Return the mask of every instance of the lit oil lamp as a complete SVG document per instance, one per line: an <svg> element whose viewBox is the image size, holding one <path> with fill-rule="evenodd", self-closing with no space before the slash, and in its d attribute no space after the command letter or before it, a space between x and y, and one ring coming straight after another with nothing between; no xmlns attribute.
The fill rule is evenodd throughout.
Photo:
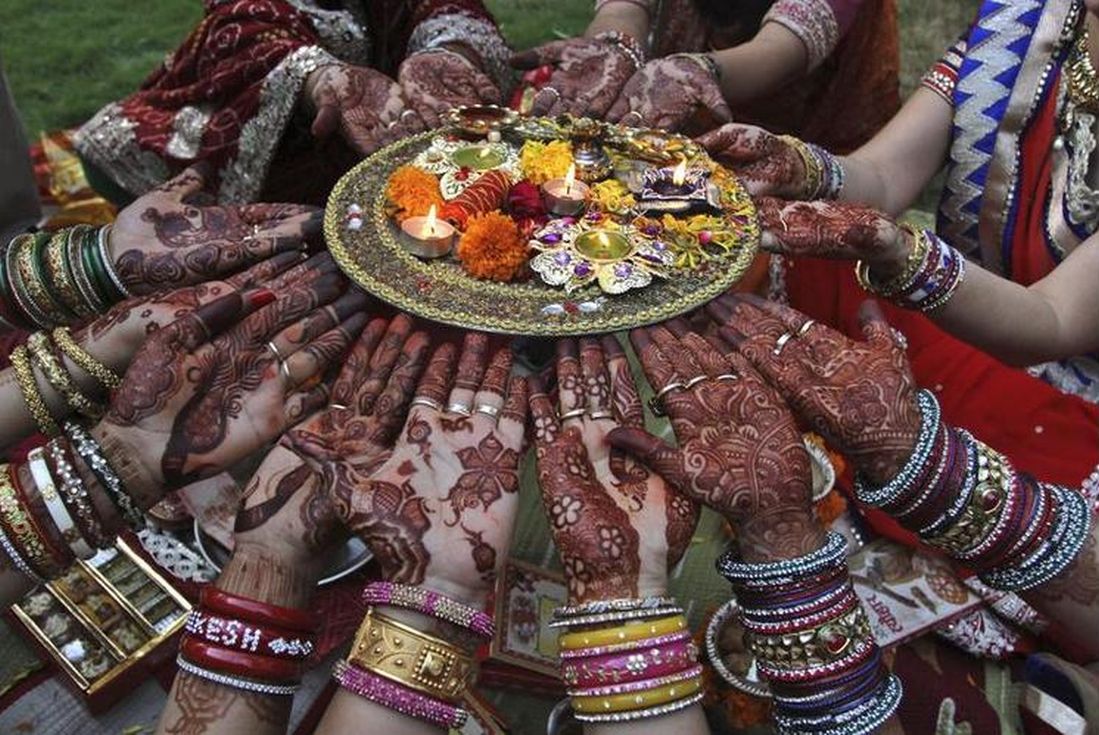
<svg viewBox="0 0 1099 735"><path fill-rule="evenodd" d="M480 171L493 169L502 165L506 159L506 154L497 146L490 144L469 145L458 149L451 156L452 161L456 166Z"/></svg>
<svg viewBox="0 0 1099 735"><path fill-rule="evenodd" d="M411 217L401 223L402 234L401 243L412 254L422 258L437 258L447 255L452 250L456 231L454 227L448 223L437 218L436 207L432 205L427 215Z"/></svg>
<svg viewBox="0 0 1099 735"><path fill-rule="evenodd" d="M571 163L564 178L552 179L543 184L543 194L546 208L550 213L560 216L574 216L582 210L590 193L590 188L582 182L576 180L576 167Z"/></svg>
<svg viewBox="0 0 1099 735"><path fill-rule="evenodd" d="M674 169L663 168L646 170L642 176L640 197L645 208L649 210L672 212L680 212L703 206L708 205L708 172L701 168L688 168L686 159L682 159Z"/></svg>
<svg viewBox="0 0 1099 735"><path fill-rule="evenodd" d="M575 239L574 247L578 252L590 260L599 261L616 261L621 260L629 255L632 249L628 238L619 232L611 230L591 230L581 234Z"/></svg>

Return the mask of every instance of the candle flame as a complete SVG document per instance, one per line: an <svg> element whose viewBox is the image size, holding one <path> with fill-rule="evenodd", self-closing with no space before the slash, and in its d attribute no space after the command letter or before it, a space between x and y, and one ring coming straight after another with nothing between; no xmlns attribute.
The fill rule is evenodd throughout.
<svg viewBox="0 0 1099 735"><path fill-rule="evenodd" d="M436 236L436 228L437 218L436 205L431 205L426 219L425 228L429 236Z"/></svg>
<svg viewBox="0 0 1099 735"><path fill-rule="evenodd" d="M483 159L489 156L491 152L491 148L486 146L481 148L478 154L479 158Z"/></svg>
<svg viewBox="0 0 1099 735"><path fill-rule="evenodd" d="M576 171L574 163L570 163L568 170L564 179L565 196L570 196L575 180Z"/></svg>
<svg viewBox="0 0 1099 735"><path fill-rule="evenodd" d="M673 172L672 180L676 186L680 186L684 183L686 176L686 170L687 164L686 159L681 159L680 163L676 167Z"/></svg>

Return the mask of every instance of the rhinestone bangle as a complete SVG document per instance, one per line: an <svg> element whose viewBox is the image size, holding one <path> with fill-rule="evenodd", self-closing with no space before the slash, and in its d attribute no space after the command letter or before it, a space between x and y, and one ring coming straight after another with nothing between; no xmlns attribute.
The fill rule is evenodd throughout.
<svg viewBox="0 0 1099 735"><path fill-rule="evenodd" d="M878 507L891 504L909 491L911 485L917 481L926 465L932 450L936 434L941 418L941 412L937 399L930 391L920 390L917 394L917 401L922 417L921 426L915 449L897 476L879 488L873 488L861 476L857 476L855 482L855 494L861 502Z"/></svg>
<svg viewBox="0 0 1099 735"><path fill-rule="evenodd" d="M749 563L738 561L736 552L731 549L720 557L717 563L718 571L732 583L754 586L776 586L807 577L833 566L846 562L846 541L841 534L830 530L824 544L818 549L804 556L775 562L759 563Z"/></svg>
<svg viewBox="0 0 1099 735"><path fill-rule="evenodd" d="M274 696L294 696L300 685L285 685L264 683L230 675L215 672L193 664L185 659L182 655L178 655L176 661L178 668L189 674L218 684L245 691Z"/></svg>
<svg viewBox="0 0 1099 735"><path fill-rule="evenodd" d="M494 637L495 628L492 618L486 613L430 590L424 588L389 582L372 582L363 589L362 602L368 605L385 605L409 609L472 631L485 638Z"/></svg>
<svg viewBox="0 0 1099 735"><path fill-rule="evenodd" d="M584 714L574 713L573 717L580 722L604 723L614 723L627 722L662 716L683 710L700 702L704 696L704 692L698 692L686 698L666 704L638 710L601 714Z"/></svg>
<svg viewBox="0 0 1099 735"><path fill-rule="evenodd" d="M628 621L682 614L684 610L678 606L617 611L580 616L561 620L553 620L547 624L549 628L560 628L576 626Z"/></svg>
<svg viewBox="0 0 1099 735"><path fill-rule="evenodd" d="M98 443L84 428L74 421L65 421L64 429L73 447L105 490L111 501L119 511L124 520L132 527L139 530L145 526L144 516L127 493L120 478L111 466Z"/></svg>

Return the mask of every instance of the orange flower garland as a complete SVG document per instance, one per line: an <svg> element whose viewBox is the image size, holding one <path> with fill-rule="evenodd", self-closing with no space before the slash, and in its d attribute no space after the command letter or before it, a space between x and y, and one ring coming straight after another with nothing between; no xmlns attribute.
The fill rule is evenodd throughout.
<svg viewBox="0 0 1099 735"><path fill-rule="evenodd" d="M517 224L509 217L497 211L472 216L467 223L467 229L458 242L457 255L464 269L474 277L503 282L513 281L521 274L528 261L529 249L526 239L522 237Z"/></svg>
<svg viewBox="0 0 1099 735"><path fill-rule="evenodd" d="M403 165L394 171L387 182L386 193L387 198L394 210L394 217L399 224L412 216L426 216L432 205L441 210L445 203L441 194L437 177L412 165Z"/></svg>

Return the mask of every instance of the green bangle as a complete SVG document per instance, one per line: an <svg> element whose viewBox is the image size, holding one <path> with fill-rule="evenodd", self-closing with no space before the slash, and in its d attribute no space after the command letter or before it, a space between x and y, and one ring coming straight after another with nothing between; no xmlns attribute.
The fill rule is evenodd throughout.
<svg viewBox="0 0 1099 735"><path fill-rule="evenodd" d="M42 311L34 300L29 295L24 279L24 274L19 262L22 250L34 244L30 242L33 237L30 233L17 236L12 240L5 255L6 265L10 282L10 292L15 305L28 322L39 328L48 328L54 325L49 315Z"/></svg>
<svg viewBox="0 0 1099 735"><path fill-rule="evenodd" d="M109 278L100 267L97 240L94 229L81 235L81 256L85 271L89 275L94 289L100 301L105 304L112 305L117 302L108 284Z"/></svg>
<svg viewBox="0 0 1099 735"><path fill-rule="evenodd" d="M67 261L78 290L85 303L96 313L104 313L109 309L109 305L100 296L96 290L90 274L84 264L84 260L82 256L82 237L85 230L80 228L91 229L86 226L77 226L70 231L67 246Z"/></svg>

